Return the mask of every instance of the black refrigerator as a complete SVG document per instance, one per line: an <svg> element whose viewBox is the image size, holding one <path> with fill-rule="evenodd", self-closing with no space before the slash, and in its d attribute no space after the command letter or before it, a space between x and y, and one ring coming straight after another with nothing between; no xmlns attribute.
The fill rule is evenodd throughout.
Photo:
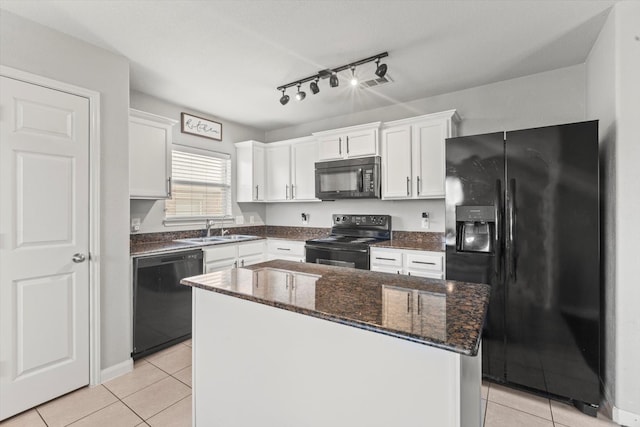
<svg viewBox="0 0 640 427"><path fill-rule="evenodd" d="M600 299L598 121L584 122L522 130L452 138L446 140L446 279L484 283L492 286L490 303L483 333L483 377L543 393L551 398L570 400L582 411L594 416L600 401Z"/></svg>

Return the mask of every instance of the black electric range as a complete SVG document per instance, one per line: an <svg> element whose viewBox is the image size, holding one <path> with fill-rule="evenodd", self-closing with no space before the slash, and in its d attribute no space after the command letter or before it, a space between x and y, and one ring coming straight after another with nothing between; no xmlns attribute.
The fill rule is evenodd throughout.
<svg viewBox="0 0 640 427"><path fill-rule="evenodd" d="M332 265L362 269L369 269L369 246L376 242L391 239L391 215L369 215L335 214L332 217L332 225L331 234L325 237L307 240L305 245L306 253L306 262Z"/></svg>

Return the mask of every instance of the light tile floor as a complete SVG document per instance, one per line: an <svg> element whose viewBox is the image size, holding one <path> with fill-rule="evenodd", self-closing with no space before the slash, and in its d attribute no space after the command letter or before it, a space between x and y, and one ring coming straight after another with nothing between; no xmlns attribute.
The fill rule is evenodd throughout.
<svg viewBox="0 0 640 427"><path fill-rule="evenodd" d="M1 427L87 426L96 427L106 426L125 427L143 426L160 427L190 427L192 422L191 405L191 341L187 341L135 362L133 371L97 387L81 389L44 404L1 423ZM597 418L586 416L571 406L489 382L482 382L482 398L484 427L610 427L617 425L600 413Z"/></svg>

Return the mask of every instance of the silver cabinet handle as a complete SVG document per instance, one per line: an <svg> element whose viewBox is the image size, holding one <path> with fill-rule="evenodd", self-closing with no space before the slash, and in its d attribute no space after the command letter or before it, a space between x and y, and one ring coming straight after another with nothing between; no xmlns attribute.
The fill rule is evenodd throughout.
<svg viewBox="0 0 640 427"><path fill-rule="evenodd" d="M295 199L294 186L294 184L291 184L291 198L292 200Z"/></svg>
<svg viewBox="0 0 640 427"><path fill-rule="evenodd" d="M421 185L420 177L418 175L417 180L417 194L418 196L420 195L421 187L420 189Z"/></svg>
<svg viewBox="0 0 640 427"><path fill-rule="evenodd" d="M411 305L411 293L407 293L407 313L410 313Z"/></svg>
<svg viewBox="0 0 640 427"><path fill-rule="evenodd" d="M255 187L256 191L255 200L258 200L258 190L259 186L257 184Z"/></svg>
<svg viewBox="0 0 640 427"><path fill-rule="evenodd" d="M412 261L412 263L417 264L435 265L437 264L433 262L431 262L415 261Z"/></svg>
<svg viewBox="0 0 640 427"><path fill-rule="evenodd" d="M342 155L341 144L341 136L339 139L339 155Z"/></svg>
<svg viewBox="0 0 640 427"><path fill-rule="evenodd" d="M346 140L346 153L349 154L349 138L347 135Z"/></svg>
<svg viewBox="0 0 640 427"><path fill-rule="evenodd" d="M410 177L407 176L406 180L407 188L407 196L411 195L410 194Z"/></svg>
<svg viewBox="0 0 640 427"><path fill-rule="evenodd" d="M86 259L85 255L80 253L77 253L72 256L72 261L75 263L81 263L85 261Z"/></svg>
<svg viewBox="0 0 640 427"><path fill-rule="evenodd" d="M244 267L245 263L245 261L243 258L241 261L241 267Z"/></svg>
<svg viewBox="0 0 640 427"><path fill-rule="evenodd" d="M417 297L418 298L418 302L417 306L418 304L417 310L418 308L418 314L421 314L421 296L419 293Z"/></svg>
<svg viewBox="0 0 640 427"><path fill-rule="evenodd" d="M379 260L383 260L396 261L396 259L394 258L379 257L375 257L375 259Z"/></svg>
<svg viewBox="0 0 640 427"><path fill-rule="evenodd" d="M286 187L285 192L285 197L287 201L289 198L289 185L284 186Z"/></svg>
<svg viewBox="0 0 640 427"><path fill-rule="evenodd" d="M168 178L167 179L167 195L170 199L172 196L172 178L170 177Z"/></svg>
<svg viewBox="0 0 640 427"><path fill-rule="evenodd" d="M280 247L276 248L278 250L285 251L289 251L292 249L288 248L278 248Z"/></svg>

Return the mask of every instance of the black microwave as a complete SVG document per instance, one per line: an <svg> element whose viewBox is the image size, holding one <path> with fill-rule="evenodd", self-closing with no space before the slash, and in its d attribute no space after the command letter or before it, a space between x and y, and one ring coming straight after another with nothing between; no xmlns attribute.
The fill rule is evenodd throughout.
<svg viewBox="0 0 640 427"><path fill-rule="evenodd" d="M350 199L355 198L380 198L381 191L380 166L380 156L374 156L372 157L360 158L341 160L318 162L315 163L315 192L316 198L323 200Z"/></svg>

